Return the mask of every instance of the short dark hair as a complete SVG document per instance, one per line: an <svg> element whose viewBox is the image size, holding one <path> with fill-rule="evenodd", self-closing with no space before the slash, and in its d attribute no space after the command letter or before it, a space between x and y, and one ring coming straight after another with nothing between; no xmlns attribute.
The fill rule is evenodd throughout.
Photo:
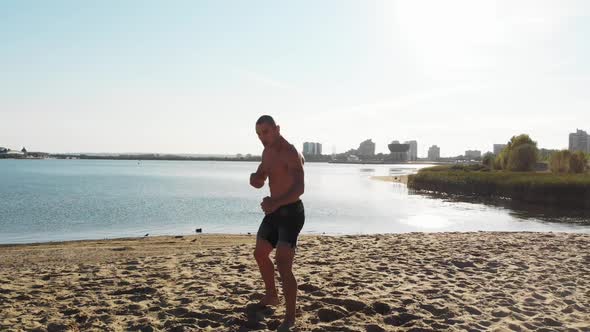
<svg viewBox="0 0 590 332"><path fill-rule="evenodd" d="M257 125L265 123L269 124L273 126L276 126L276 124L273 118L269 115L264 115L260 116L256 123L256 125Z"/></svg>

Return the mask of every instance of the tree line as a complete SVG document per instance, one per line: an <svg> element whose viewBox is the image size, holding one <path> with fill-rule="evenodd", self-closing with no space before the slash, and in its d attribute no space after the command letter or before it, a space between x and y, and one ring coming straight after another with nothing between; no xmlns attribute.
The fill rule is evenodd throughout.
<svg viewBox="0 0 590 332"><path fill-rule="evenodd" d="M533 171L537 163L542 157L536 143L526 134L522 134L517 136L513 136L502 151L497 156L490 153L484 155L482 163L490 169L521 172ZM588 169L588 165L589 155L581 151L571 152L567 149L550 153L547 160L550 171L559 174L576 174L585 173Z"/></svg>

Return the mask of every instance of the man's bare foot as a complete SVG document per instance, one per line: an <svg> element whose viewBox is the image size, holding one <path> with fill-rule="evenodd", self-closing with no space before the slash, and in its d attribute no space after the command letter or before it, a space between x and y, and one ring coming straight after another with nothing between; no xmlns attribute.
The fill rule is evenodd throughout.
<svg viewBox="0 0 590 332"><path fill-rule="evenodd" d="M295 323L295 320L293 319L285 319L277 329L278 332L284 332L291 331L291 328L294 327Z"/></svg>
<svg viewBox="0 0 590 332"><path fill-rule="evenodd" d="M279 299L277 294L273 294L275 295L264 295L264 297L260 300L259 305L266 306L275 306L279 304Z"/></svg>

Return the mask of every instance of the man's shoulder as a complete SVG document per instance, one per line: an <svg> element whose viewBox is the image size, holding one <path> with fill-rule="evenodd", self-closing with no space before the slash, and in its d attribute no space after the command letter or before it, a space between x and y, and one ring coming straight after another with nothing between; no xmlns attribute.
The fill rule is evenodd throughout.
<svg viewBox="0 0 590 332"><path fill-rule="evenodd" d="M289 143L290 142L286 142L285 147L283 151L286 154L290 156L295 155L297 155L298 157L299 154L297 150L294 145Z"/></svg>
<svg viewBox="0 0 590 332"><path fill-rule="evenodd" d="M298 164L303 165L304 160L303 162L302 156L297 150L294 145L290 144L286 144L285 147L282 152L282 155L281 159L285 161L287 164L292 165Z"/></svg>

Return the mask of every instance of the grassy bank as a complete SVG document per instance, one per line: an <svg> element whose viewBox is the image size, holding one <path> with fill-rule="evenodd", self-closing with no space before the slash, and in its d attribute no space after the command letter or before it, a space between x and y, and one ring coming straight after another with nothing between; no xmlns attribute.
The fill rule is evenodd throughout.
<svg viewBox="0 0 590 332"><path fill-rule="evenodd" d="M449 194L497 197L508 198L533 203L590 208L590 174L566 174L560 175L548 173L522 172L490 171L478 165L470 166L439 166L422 169L416 174L408 176L408 188L415 190Z"/></svg>

